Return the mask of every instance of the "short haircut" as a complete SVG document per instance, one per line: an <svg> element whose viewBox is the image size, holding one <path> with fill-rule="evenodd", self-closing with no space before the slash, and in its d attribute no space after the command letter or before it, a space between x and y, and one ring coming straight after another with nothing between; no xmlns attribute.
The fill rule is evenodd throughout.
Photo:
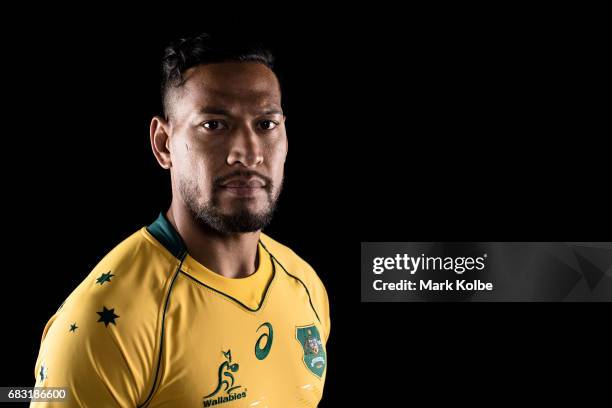
<svg viewBox="0 0 612 408"><path fill-rule="evenodd" d="M229 36L214 36L206 33L202 33L195 36L181 39L172 43L165 48L162 63L162 70L161 91L163 111L166 119L170 110L168 94L171 89L181 87L184 83L183 73L192 67L204 64L227 62L255 62L263 64L272 70L273 68L274 57L271 51L258 42L248 39Z"/></svg>

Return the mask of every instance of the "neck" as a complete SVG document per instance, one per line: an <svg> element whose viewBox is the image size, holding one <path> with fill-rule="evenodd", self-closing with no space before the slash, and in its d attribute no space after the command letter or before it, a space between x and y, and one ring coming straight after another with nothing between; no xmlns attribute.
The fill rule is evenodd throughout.
<svg viewBox="0 0 612 408"><path fill-rule="evenodd" d="M222 234L196 220L188 209L174 199L166 215L169 221L177 231L183 240L191 257L214 272L229 278L245 278L255 272L258 266L258 243L260 235L260 231L248 233Z"/></svg>

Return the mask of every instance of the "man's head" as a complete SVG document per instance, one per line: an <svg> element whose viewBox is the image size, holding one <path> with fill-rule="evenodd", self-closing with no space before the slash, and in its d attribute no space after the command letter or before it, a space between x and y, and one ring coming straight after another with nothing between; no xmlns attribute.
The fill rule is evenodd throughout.
<svg viewBox="0 0 612 408"><path fill-rule="evenodd" d="M197 220L224 234L257 231L265 227L271 219L282 185L287 146L287 140L281 103L281 92L278 80L272 69L272 55L261 47L226 39L218 39L204 34L193 38L180 40L166 48L163 64L162 95L164 117L155 116L151 123L150 134L153 151L160 165L171 172L173 200L180 200Z"/></svg>

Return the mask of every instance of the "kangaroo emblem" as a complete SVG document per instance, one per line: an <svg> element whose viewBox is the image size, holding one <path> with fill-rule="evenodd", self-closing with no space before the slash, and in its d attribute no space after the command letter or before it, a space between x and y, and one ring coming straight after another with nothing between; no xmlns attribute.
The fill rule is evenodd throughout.
<svg viewBox="0 0 612 408"><path fill-rule="evenodd" d="M235 380L233 373L237 372L239 368L239 363L232 363L231 350L226 351L228 352L222 351L222 352L226 360L219 366L218 373L218 384L216 388L213 392L203 398L207 399L211 397L218 393L224 387L223 391L226 391L228 394L232 391L237 389L241 387L240 385L234 386Z"/></svg>

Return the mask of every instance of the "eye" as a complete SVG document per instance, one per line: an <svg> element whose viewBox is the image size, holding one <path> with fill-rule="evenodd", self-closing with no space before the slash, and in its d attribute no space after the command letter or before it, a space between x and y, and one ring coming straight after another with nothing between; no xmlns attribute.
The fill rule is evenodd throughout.
<svg viewBox="0 0 612 408"><path fill-rule="evenodd" d="M226 128L226 126L222 121L216 120L211 120L203 122L201 126L208 130L221 130Z"/></svg>
<svg viewBox="0 0 612 408"><path fill-rule="evenodd" d="M274 121L270 120L264 120L260 122L259 121L259 126L264 130L271 130L277 127L278 125L278 123Z"/></svg>

